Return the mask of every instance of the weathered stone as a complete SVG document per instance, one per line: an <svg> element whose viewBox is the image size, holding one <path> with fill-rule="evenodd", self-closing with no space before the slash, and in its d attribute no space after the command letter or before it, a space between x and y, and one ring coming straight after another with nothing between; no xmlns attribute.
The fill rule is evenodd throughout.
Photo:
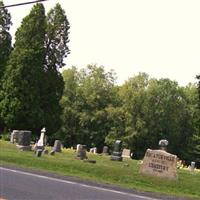
<svg viewBox="0 0 200 200"><path fill-rule="evenodd" d="M77 144L76 148L76 152L78 152L81 145L82 144Z"/></svg>
<svg viewBox="0 0 200 200"><path fill-rule="evenodd" d="M123 149L122 153L122 157L125 158L132 158L130 156L131 152L130 149Z"/></svg>
<svg viewBox="0 0 200 200"><path fill-rule="evenodd" d="M48 154L48 150L46 149L45 149L41 152L44 154Z"/></svg>
<svg viewBox="0 0 200 200"><path fill-rule="evenodd" d="M97 148L95 147L91 148L90 149L90 153L96 154L97 152Z"/></svg>
<svg viewBox="0 0 200 200"><path fill-rule="evenodd" d="M104 146L103 148L103 152L102 153L106 155L110 154L109 153L108 150L108 146Z"/></svg>
<svg viewBox="0 0 200 200"><path fill-rule="evenodd" d="M143 162L140 168L140 173L154 176L171 179L176 179L177 177L177 156L166 152L162 150L155 150L147 149Z"/></svg>
<svg viewBox="0 0 200 200"><path fill-rule="evenodd" d="M97 148L95 146L93 149L93 153L96 154L97 154Z"/></svg>
<svg viewBox="0 0 200 200"><path fill-rule="evenodd" d="M122 154L121 150L122 142L120 140L116 140L114 147L114 150L111 157L111 160L116 161L122 161L122 157L121 156Z"/></svg>
<svg viewBox="0 0 200 200"><path fill-rule="evenodd" d="M79 145L79 147L77 153L77 159L84 160L82 159L87 159L86 150L86 145Z"/></svg>
<svg viewBox="0 0 200 200"><path fill-rule="evenodd" d="M191 172L194 172L195 166L195 162L191 162L190 169Z"/></svg>
<svg viewBox="0 0 200 200"><path fill-rule="evenodd" d="M17 145L16 145L18 149L23 151L27 151L31 150L30 141L31 143L31 131L23 130L16 131L15 129L15 133L17 137Z"/></svg>
<svg viewBox="0 0 200 200"><path fill-rule="evenodd" d="M43 151L40 149L39 148L36 152L36 156L39 157L41 157Z"/></svg>
<svg viewBox="0 0 200 200"><path fill-rule="evenodd" d="M61 150L62 144L60 140L55 140L53 149L54 149L55 152L61 152Z"/></svg>
<svg viewBox="0 0 200 200"><path fill-rule="evenodd" d="M19 130L13 130L10 137L10 142L14 144L15 143L16 143L18 138L18 134Z"/></svg>
<svg viewBox="0 0 200 200"><path fill-rule="evenodd" d="M168 140L163 139L159 141L159 146L160 150L167 151L167 147L169 143Z"/></svg>
<svg viewBox="0 0 200 200"><path fill-rule="evenodd" d="M18 130L17 136L18 134L17 139L18 137L17 141L18 145L27 146L31 145L30 144L31 138L31 131L21 130L19 132Z"/></svg>
<svg viewBox="0 0 200 200"><path fill-rule="evenodd" d="M50 155L53 155L51 156L55 155L55 151L53 150L51 150L50 153Z"/></svg>

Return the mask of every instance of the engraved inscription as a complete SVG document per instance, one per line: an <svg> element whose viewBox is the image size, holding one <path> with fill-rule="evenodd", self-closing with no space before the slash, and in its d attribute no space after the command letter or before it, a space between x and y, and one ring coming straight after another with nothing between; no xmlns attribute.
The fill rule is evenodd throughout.
<svg viewBox="0 0 200 200"><path fill-rule="evenodd" d="M177 157L174 155L161 150L154 150L148 149L146 152L143 162L143 163L140 169L140 172L144 174L147 174L155 176L164 177L168 178L175 179L177 178L176 165L176 163Z"/></svg>

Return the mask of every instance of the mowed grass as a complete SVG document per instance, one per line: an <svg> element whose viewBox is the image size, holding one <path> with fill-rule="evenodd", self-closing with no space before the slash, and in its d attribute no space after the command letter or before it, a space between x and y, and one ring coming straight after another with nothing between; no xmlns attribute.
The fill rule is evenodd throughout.
<svg viewBox="0 0 200 200"><path fill-rule="evenodd" d="M100 183L105 183L112 184L126 188L135 189L141 191L151 192L173 196L184 197L195 199L200 199L200 172L196 172L192 174L187 170L178 170L178 180L173 181L173 180L164 179L153 177L148 176L144 176L139 173L140 162L135 160L126 160L122 162L111 161L109 156L105 156L95 155L88 153L89 159L93 159L97 161L97 164L86 163L82 161L75 159L76 153L72 150L68 149L64 149L62 153L57 153L53 156L49 155L44 155L41 157L36 157L34 153L29 151L25 152L19 151L17 150L15 145L8 142L2 141L0 139L0 165L8 164L31 169L38 170L43 170L61 175L65 175L79 177L83 179L91 180Z"/></svg>

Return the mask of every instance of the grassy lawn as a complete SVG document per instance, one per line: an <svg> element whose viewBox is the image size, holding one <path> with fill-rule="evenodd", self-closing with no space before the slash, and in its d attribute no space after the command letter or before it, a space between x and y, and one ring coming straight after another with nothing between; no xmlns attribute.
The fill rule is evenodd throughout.
<svg viewBox="0 0 200 200"><path fill-rule="evenodd" d="M145 176L139 174L139 162L135 160L128 160L121 162L110 161L110 156L105 156L95 155L88 153L89 159L94 159L98 162L95 164L86 163L75 159L76 153L72 150L66 149L61 153L56 153L55 156L45 155L39 158L35 156L33 152L22 152L17 150L15 145L0 140L0 165L7 164L14 165L28 168L33 169L43 170L55 173L62 175L67 175L79 177L85 179L103 183L107 183L117 185L126 188L136 189L140 191L144 191L170 195L182 197L189 197L193 199L200 199L200 172L196 172L192 174L186 170L178 170L178 174L179 178L175 181Z"/></svg>

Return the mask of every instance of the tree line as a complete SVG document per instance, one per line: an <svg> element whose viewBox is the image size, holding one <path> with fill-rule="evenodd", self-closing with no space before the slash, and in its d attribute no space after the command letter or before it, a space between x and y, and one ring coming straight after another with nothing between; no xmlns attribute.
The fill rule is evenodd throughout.
<svg viewBox="0 0 200 200"><path fill-rule="evenodd" d="M68 47L70 26L64 11L59 3L46 14L43 4L37 3L23 20L15 35L15 42L12 47L9 30L11 23L11 16L5 8L0 10L0 125L1 132L10 129L27 129L32 131L34 137L38 136L42 127L46 126L50 144L55 139L60 139L66 147L74 146L79 143L85 144L89 147L96 147L101 151L104 145L108 145L111 149L116 138L122 140L123 147L132 149L135 158L142 158L147 148L157 149L159 139L167 139L169 143L168 151L177 155L188 162L192 160L198 162L200 161L200 76L197 76L198 84L189 84L185 87L180 87L177 82L167 79L151 79L147 73L140 73L130 78L121 87L116 84L116 75L114 71L106 72L103 66L91 65L79 70L74 66L65 70L61 74L59 69L64 66L64 59L70 52Z"/></svg>
<svg viewBox="0 0 200 200"><path fill-rule="evenodd" d="M115 140L119 139L123 141L123 147L131 149L134 153L135 158L142 158L147 148L157 149L159 139L167 139L169 143L168 151L173 153L186 160L193 160L198 161L200 158L200 134L199 123L200 117L199 102L199 96L196 84L189 84L185 87L180 87L177 82L166 79L157 79L151 78L145 73L141 73L128 79L123 85L119 86L115 85L116 79L116 74L112 71L106 73L103 67L89 64L86 68L79 70L75 67L68 69L63 72L63 76L65 85L63 95L60 103L63 110L62 117L62 125L60 129L57 133L57 137L62 138L66 146L72 146L79 143L83 143L89 146L95 146L102 150L104 144L112 147Z"/></svg>

